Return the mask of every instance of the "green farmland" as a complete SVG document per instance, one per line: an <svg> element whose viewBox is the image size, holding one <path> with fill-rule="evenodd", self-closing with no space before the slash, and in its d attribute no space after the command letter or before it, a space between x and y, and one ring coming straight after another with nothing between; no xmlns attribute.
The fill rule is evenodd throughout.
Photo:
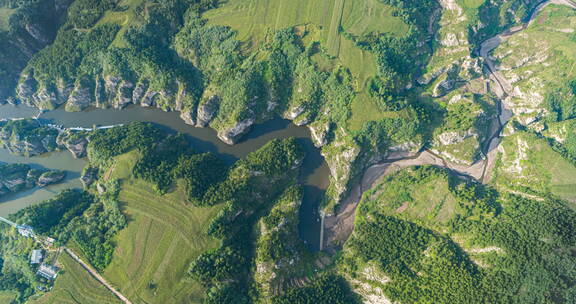
<svg viewBox="0 0 576 304"><path fill-rule="evenodd" d="M75 261L66 253L62 253L59 257L59 262L63 270L55 284L54 289L50 292L37 299L29 301L30 304L111 304L122 303L114 295L98 282L79 264ZM8 303L10 302L3 302L2 294L0 294L0 303Z"/></svg>
<svg viewBox="0 0 576 304"><path fill-rule="evenodd" d="M253 47L262 42L270 32L289 27L297 27L305 32L304 42L318 41L326 52L336 58L327 62L323 57L317 55L313 57L319 65L329 69L340 64L350 70L355 80L355 88L357 95L353 102L353 109L349 124L350 128L357 130L367 120L377 120L388 115L377 108L373 99L364 92L364 87L368 79L376 74L377 70L375 58L372 53L360 49L350 40L344 37L344 32L357 36L367 35L373 32L384 33L401 36L408 32L409 28L400 17L394 17L393 13L395 9L376 0L362 0L358 1L344 0L328 0L314 1L298 0L289 2L282 0L230 0L219 8L211 10L204 14L211 24L229 26L238 33L238 38Z"/></svg>
<svg viewBox="0 0 576 304"><path fill-rule="evenodd" d="M111 263L104 271L104 277L135 303L200 303L205 292L201 286L187 277L188 266L199 254L218 245L217 241L206 235L205 228L220 208L196 208L185 202L181 186L165 196L158 196L152 189L151 185L143 181L129 178L129 169L134 163L134 159L138 154L134 152L118 157L111 178L124 178L119 198L123 212L128 216L128 226L117 235L117 247Z"/></svg>

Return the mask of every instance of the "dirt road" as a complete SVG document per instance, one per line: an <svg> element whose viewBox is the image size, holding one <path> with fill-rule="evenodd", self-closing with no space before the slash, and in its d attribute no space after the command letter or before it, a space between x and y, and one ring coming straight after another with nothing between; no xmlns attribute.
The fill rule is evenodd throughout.
<svg viewBox="0 0 576 304"><path fill-rule="evenodd" d="M127 304L133 304L128 299L113 287L95 270L89 265L80 259L73 251L68 248L64 247L64 250L77 262L86 270L98 281L108 289L117 297L122 301Z"/></svg>

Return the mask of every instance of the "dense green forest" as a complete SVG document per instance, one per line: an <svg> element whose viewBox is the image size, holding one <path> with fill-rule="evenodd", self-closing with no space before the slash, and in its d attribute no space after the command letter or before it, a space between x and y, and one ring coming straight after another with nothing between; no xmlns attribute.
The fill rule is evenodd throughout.
<svg viewBox="0 0 576 304"><path fill-rule="evenodd" d="M194 289L192 302L217 303L488 303L576 303L574 180L576 173L576 81L573 30L576 14L565 7L552 5L541 12L542 16L485 54L480 49L485 40L528 21L541 0L465 0L443 1L413 0L295 0L289 3L281 0L0 0L0 103L21 103L48 110L82 111L93 107L122 109L130 104L177 112L191 126L212 128L226 144L238 144L254 125L280 117L309 128L313 144L320 150L330 168L330 184L320 200L323 213L331 217L371 165L398 157L411 157L426 149L444 166L459 169L486 161L477 181L434 167L412 167L384 177L364 195L357 209L353 233L341 249L329 247L330 254L311 252L299 237L301 205L305 194L300 170L306 156L302 144L294 138L273 141L233 163L217 154L198 150L186 136L150 123L132 123L110 129L73 133L60 137L59 131L36 120L0 121L0 143L12 153L35 156L63 148L59 140L86 140L88 163L86 190L66 190L52 199L23 209L10 217L19 224L32 225L37 233L57 238L57 244L73 247L103 275L119 275L108 269L121 251L147 256L153 246L161 246L169 256L177 254L181 240L167 230L160 240L148 240L148 233L160 238L156 222L182 221L183 211L206 216L205 236L185 236L182 241L209 246L184 258L189 271L177 273ZM13 303L25 303L41 286L26 258L37 245L8 228L0 230L0 302L4 291L10 291ZM0 165L0 194L26 189L41 172L18 165ZM119 249L118 238L135 218L143 222L143 232ZM121 292L133 293L141 287L154 296L166 283L153 281L139 281ZM161 203L172 217L147 219ZM500 145L489 155L488 140L502 130ZM491 62L510 83L510 90L491 74ZM128 243L144 237L147 245ZM170 265L162 265L161 272L173 271ZM143 212L138 202L151 205ZM506 124L508 111L514 117Z"/></svg>
<svg viewBox="0 0 576 304"><path fill-rule="evenodd" d="M554 301L569 303L573 301L575 259L571 251L576 243L574 228L576 213L562 201L550 197L538 201L511 194L498 193L491 187L460 179L444 170L431 167L421 167L413 169L406 169L387 178L370 192L361 203L354 233L346 245L342 262L343 271L356 279L381 288L386 297L394 301L407 302L470 303L542 303ZM368 269L378 274L371 277L367 275Z"/></svg>

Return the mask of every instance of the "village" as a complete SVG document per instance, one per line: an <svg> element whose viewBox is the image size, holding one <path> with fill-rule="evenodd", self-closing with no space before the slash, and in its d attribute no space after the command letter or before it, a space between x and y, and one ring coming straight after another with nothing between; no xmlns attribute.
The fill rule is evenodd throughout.
<svg viewBox="0 0 576 304"><path fill-rule="evenodd" d="M43 287L39 287L42 291L46 291L50 289L53 281L57 278L60 269L54 264L64 247L57 248L55 245L56 240L50 237L46 237L35 234L33 227L17 224L5 218L0 217L0 221L15 228L20 236L33 239L37 245L37 249L33 249L30 256L30 264L35 268L37 268L36 274L41 282L46 285Z"/></svg>

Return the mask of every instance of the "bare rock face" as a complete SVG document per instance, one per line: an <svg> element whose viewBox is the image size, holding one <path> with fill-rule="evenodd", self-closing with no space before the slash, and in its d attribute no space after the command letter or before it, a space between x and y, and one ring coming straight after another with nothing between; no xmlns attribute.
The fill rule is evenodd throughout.
<svg viewBox="0 0 576 304"><path fill-rule="evenodd" d="M159 95L159 92L155 91L147 91L143 98L141 102L141 106L144 107L152 107L156 105L155 98L156 100L157 95Z"/></svg>
<svg viewBox="0 0 576 304"><path fill-rule="evenodd" d="M0 163L0 196L32 188L37 186L42 187L62 181L66 175L65 171L38 169L32 169L29 165L21 164L4 164Z"/></svg>
<svg viewBox="0 0 576 304"><path fill-rule="evenodd" d="M42 170L32 169L33 170L29 170L26 175L26 186L27 188L31 188L35 187L39 178L42 174L43 172Z"/></svg>
<svg viewBox="0 0 576 304"><path fill-rule="evenodd" d="M116 99L120 82L122 79L119 77L111 75L109 75L104 77L104 88L107 99L108 105L113 104Z"/></svg>
<svg viewBox="0 0 576 304"><path fill-rule="evenodd" d="M18 85L17 90L17 97L23 102L29 105L33 104L32 103L34 92L36 91L38 84L34 77L33 78L32 74L28 74L23 77L24 80Z"/></svg>
<svg viewBox="0 0 576 304"><path fill-rule="evenodd" d="M220 100L218 96L213 95L204 103L199 106L197 114L197 120L196 127L206 127L215 117L219 107Z"/></svg>
<svg viewBox="0 0 576 304"><path fill-rule="evenodd" d="M0 126L0 143L13 154L28 156L34 156L53 151L57 148L56 139L59 130L47 126L43 126L36 120L29 119L29 120L8 121L4 126ZM22 134L22 130L35 131L38 132L29 132L33 134Z"/></svg>
<svg viewBox="0 0 576 304"><path fill-rule="evenodd" d="M103 107L106 103L106 94L104 85L102 80L101 77L97 76L95 80L95 82L94 95L96 104L95 106L99 108Z"/></svg>
<svg viewBox="0 0 576 304"><path fill-rule="evenodd" d="M224 142L229 145L233 145L237 143L240 138L250 130L251 126L255 123L255 119L249 118L237 123L237 124L232 127L228 129L218 132L218 137Z"/></svg>
<svg viewBox="0 0 576 304"><path fill-rule="evenodd" d="M61 181L66 177L66 173L65 171L53 170L54 171L49 171L42 174L40 176L38 179L37 184L40 187L44 187L51 184L57 183Z"/></svg>
<svg viewBox="0 0 576 304"><path fill-rule="evenodd" d="M146 92L148 88L148 81L144 80L137 83L133 91L132 92L132 102L135 104L139 104L146 93Z"/></svg>
<svg viewBox="0 0 576 304"><path fill-rule="evenodd" d="M195 117L194 116L194 112L191 110L182 110L180 114L180 118L187 124L192 126L196 125Z"/></svg>
<svg viewBox="0 0 576 304"><path fill-rule="evenodd" d="M66 108L67 111L80 111L85 109L91 105L94 101L92 92L90 87L82 84L82 82L78 82L67 101Z"/></svg>
<svg viewBox="0 0 576 304"><path fill-rule="evenodd" d="M28 165L18 164L0 164L0 195L18 191L22 190L29 184L35 185L35 180L31 183L27 183L27 172L30 171L30 167Z"/></svg>
<svg viewBox="0 0 576 304"><path fill-rule="evenodd" d="M330 124L328 123L324 123L320 125L314 125L316 126L310 125L309 127L312 139L315 147L319 148L327 144L328 142L327 138L330 130Z"/></svg>
<svg viewBox="0 0 576 304"><path fill-rule="evenodd" d="M128 105L128 104L132 103L132 100L134 85L131 81L122 80L119 86L117 94L117 98L115 100L114 104L114 108L121 109Z"/></svg>
<svg viewBox="0 0 576 304"><path fill-rule="evenodd" d="M89 141L88 137L84 134L79 134L68 130L58 135L57 142L58 146L62 146L72 153L75 158L81 158L86 157L87 153L87 148Z"/></svg>
<svg viewBox="0 0 576 304"><path fill-rule="evenodd" d="M60 105L58 97L57 90L52 87L43 87L35 93L33 97L34 101L34 105L41 109L53 109Z"/></svg>
<svg viewBox="0 0 576 304"><path fill-rule="evenodd" d="M304 112L306 108L304 105L301 105L297 107L294 107L288 111L284 113L284 118L291 120L294 120Z"/></svg>
<svg viewBox="0 0 576 304"><path fill-rule="evenodd" d="M89 167L84 170L82 175L80 179L84 187L85 188L89 187L97 178L98 174L98 168Z"/></svg>
<svg viewBox="0 0 576 304"><path fill-rule="evenodd" d="M73 83L68 82L64 81L66 80L60 79L57 84L57 88L56 88L58 96L58 104L63 104L68 101L68 99L70 96L75 87Z"/></svg>

